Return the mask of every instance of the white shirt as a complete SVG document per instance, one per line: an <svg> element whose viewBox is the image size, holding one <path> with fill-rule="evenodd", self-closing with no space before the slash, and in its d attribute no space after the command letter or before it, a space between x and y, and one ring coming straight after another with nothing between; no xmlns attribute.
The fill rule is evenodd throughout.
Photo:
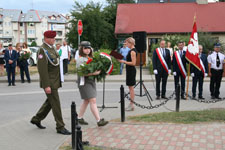
<svg viewBox="0 0 225 150"><path fill-rule="evenodd" d="M79 57L79 50L77 50L75 56L75 57L76 62Z"/></svg>
<svg viewBox="0 0 225 150"><path fill-rule="evenodd" d="M61 54L62 59L68 59L68 52L71 52L71 50L70 46L66 45L64 46L63 44L60 48L62 51L62 56Z"/></svg>
<svg viewBox="0 0 225 150"><path fill-rule="evenodd" d="M223 69L223 65L225 62L224 63L225 55L221 54L223 53L218 52L219 60L220 58L220 63L219 67L217 67L216 63L217 65L216 61L217 57L217 53L214 51L213 53L209 55L207 59L209 61L207 62L211 64L211 67L212 69L221 70Z"/></svg>
<svg viewBox="0 0 225 150"><path fill-rule="evenodd" d="M183 49L185 52L187 50L187 46L184 46Z"/></svg>

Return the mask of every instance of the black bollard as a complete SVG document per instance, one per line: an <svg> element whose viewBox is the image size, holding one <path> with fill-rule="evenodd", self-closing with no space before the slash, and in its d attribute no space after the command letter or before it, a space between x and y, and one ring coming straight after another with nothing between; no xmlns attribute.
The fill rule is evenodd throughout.
<svg viewBox="0 0 225 150"><path fill-rule="evenodd" d="M125 107L124 94L124 89L123 85L121 85L120 90L121 104L121 122L124 122L125 120Z"/></svg>
<svg viewBox="0 0 225 150"><path fill-rule="evenodd" d="M82 126L77 125L76 128L77 142L77 150L83 150L82 134L81 127Z"/></svg>
<svg viewBox="0 0 225 150"><path fill-rule="evenodd" d="M71 137L72 135L71 141L72 139L72 150L75 150L76 146L75 148L76 142L75 144L76 140L76 135L74 134L76 134L75 130L76 122L76 107L75 102L72 102L71 107L71 130L72 134Z"/></svg>
<svg viewBox="0 0 225 150"><path fill-rule="evenodd" d="M178 84L176 90L176 112L179 112L180 104L180 84Z"/></svg>

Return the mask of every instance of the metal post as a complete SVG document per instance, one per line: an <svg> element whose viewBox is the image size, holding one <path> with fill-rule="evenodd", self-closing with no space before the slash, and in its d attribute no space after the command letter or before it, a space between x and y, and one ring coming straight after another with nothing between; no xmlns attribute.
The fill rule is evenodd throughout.
<svg viewBox="0 0 225 150"><path fill-rule="evenodd" d="M77 131L76 129L77 141L77 147L76 145L77 150L83 150L82 134L81 127L82 126L77 125L76 127Z"/></svg>
<svg viewBox="0 0 225 150"><path fill-rule="evenodd" d="M80 35L78 33L78 49L79 51L80 41Z"/></svg>
<svg viewBox="0 0 225 150"><path fill-rule="evenodd" d="M142 80L142 68L143 64L142 59L142 52L140 52L140 95L142 98L142 83L143 85Z"/></svg>
<svg viewBox="0 0 225 150"><path fill-rule="evenodd" d="M125 120L125 107L124 94L124 89L123 85L121 85L120 90L121 104L121 122L124 122Z"/></svg>
<svg viewBox="0 0 225 150"><path fill-rule="evenodd" d="M180 84L178 84L176 88L176 112L179 112L180 104Z"/></svg>
<svg viewBox="0 0 225 150"><path fill-rule="evenodd" d="M72 139L72 149L75 150L76 146L75 148L76 142L75 144L76 140L75 130L76 122L76 113L75 108L76 110L75 102L72 102L71 107L71 126L72 136L71 134L72 138L71 141Z"/></svg>

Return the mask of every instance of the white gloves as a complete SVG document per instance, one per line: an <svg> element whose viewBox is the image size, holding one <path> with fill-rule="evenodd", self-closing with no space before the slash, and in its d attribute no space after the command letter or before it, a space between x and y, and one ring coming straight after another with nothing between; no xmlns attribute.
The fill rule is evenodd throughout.
<svg viewBox="0 0 225 150"><path fill-rule="evenodd" d="M191 76L194 77L195 76L194 73L191 73Z"/></svg>
<svg viewBox="0 0 225 150"><path fill-rule="evenodd" d="M173 72L173 75L176 76L177 75L176 72Z"/></svg>
<svg viewBox="0 0 225 150"><path fill-rule="evenodd" d="M171 70L168 70L168 74L170 75L171 74Z"/></svg>
<svg viewBox="0 0 225 150"><path fill-rule="evenodd" d="M158 71L156 69L153 71L156 76L158 73Z"/></svg>
<svg viewBox="0 0 225 150"><path fill-rule="evenodd" d="M205 77L209 76L207 75L209 74L205 73Z"/></svg>

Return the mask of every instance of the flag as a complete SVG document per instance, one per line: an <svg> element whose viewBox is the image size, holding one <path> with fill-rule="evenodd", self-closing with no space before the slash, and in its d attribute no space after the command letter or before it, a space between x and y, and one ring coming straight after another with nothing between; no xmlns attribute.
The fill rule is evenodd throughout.
<svg viewBox="0 0 225 150"><path fill-rule="evenodd" d="M186 59L197 68L198 68L200 71L202 67L201 67L199 55L199 50L198 37L197 28L196 21L194 21L193 29L188 43L186 54Z"/></svg>

